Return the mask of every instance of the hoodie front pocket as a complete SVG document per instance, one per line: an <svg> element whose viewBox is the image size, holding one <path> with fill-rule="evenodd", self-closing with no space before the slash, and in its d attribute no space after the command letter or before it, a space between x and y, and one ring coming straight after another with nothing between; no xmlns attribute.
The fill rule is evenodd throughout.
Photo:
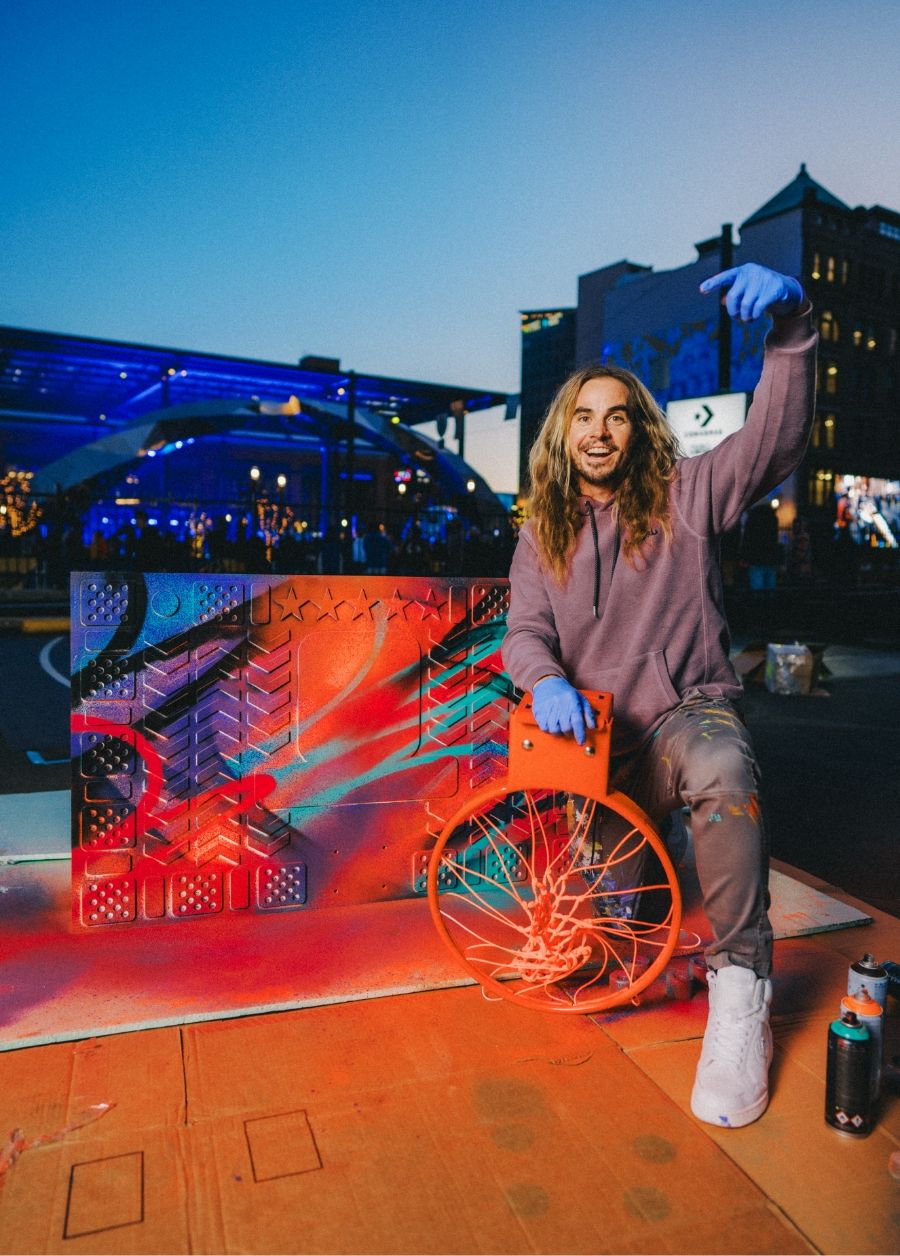
<svg viewBox="0 0 900 1256"><path fill-rule="evenodd" d="M617 668L579 668L575 684L580 688L604 690L613 694L613 737L615 752L621 752L633 748L642 743L658 724L664 715L679 705L680 697L671 680L663 649L634 656Z"/></svg>

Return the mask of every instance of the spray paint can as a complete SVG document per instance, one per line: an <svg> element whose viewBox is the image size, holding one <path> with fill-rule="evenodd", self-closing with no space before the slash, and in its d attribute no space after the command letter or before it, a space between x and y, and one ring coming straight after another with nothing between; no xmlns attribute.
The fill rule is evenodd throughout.
<svg viewBox="0 0 900 1256"><path fill-rule="evenodd" d="M883 1009L886 1005L889 978L887 970L875 960L874 956L866 952L862 959L851 965L848 973L847 994L858 995L863 988Z"/></svg>
<svg viewBox="0 0 900 1256"><path fill-rule="evenodd" d="M841 1001L841 1014L851 1012L855 1014L859 1022L868 1029L871 1042L871 1083L870 1090L873 1107L877 1099L880 1087L883 1060L884 1024L884 1009L863 990L857 995L846 995Z"/></svg>
<svg viewBox="0 0 900 1256"><path fill-rule="evenodd" d="M861 1025L853 1012L846 1012L842 1018L831 1023L828 1034L825 1103L825 1121L842 1133L863 1137L871 1133L872 1121L870 1092L871 1082L871 1042L867 1028Z"/></svg>

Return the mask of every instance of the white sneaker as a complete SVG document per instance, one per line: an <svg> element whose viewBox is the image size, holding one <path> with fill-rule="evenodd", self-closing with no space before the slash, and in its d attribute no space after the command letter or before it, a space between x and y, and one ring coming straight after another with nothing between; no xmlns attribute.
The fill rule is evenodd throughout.
<svg viewBox="0 0 900 1256"><path fill-rule="evenodd" d="M708 973L709 1015L691 1099L691 1110L698 1119L720 1127L733 1128L747 1125L760 1117L768 1104L768 1070L772 1060L773 1048L769 1017L772 989L770 980L757 977L751 969L730 965Z"/></svg>

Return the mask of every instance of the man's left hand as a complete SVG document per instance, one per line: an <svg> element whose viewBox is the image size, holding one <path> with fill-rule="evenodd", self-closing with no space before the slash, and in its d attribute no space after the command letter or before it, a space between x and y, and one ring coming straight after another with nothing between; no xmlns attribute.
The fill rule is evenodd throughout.
<svg viewBox="0 0 900 1256"><path fill-rule="evenodd" d="M724 288L726 294L724 300L728 313L732 318L745 322L753 321L767 312L776 316L785 316L794 313L804 301L805 295L802 287L796 279L755 263L748 263L719 273L704 281L700 286L700 291L707 294Z"/></svg>

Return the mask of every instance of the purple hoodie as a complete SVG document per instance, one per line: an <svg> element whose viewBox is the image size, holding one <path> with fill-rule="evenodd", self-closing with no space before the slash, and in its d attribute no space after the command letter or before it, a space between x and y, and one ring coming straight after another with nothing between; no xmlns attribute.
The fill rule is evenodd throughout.
<svg viewBox="0 0 900 1256"><path fill-rule="evenodd" d="M515 685L527 691L543 676L563 676L578 688L607 690L614 694L613 753L624 753L645 741L682 699L692 693L738 699L743 688L729 660L729 634L725 619L717 537L737 524L744 509L781 483L797 467L804 453L814 415L816 338L808 300L795 316L775 319L766 339L763 370L743 427L706 454L678 460L670 493L673 539L669 545L661 531L650 537L632 563L619 554L613 500L603 503L580 497L584 517L564 588L540 564L530 521L522 527L510 571L511 601L501 657Z"/></svg>

